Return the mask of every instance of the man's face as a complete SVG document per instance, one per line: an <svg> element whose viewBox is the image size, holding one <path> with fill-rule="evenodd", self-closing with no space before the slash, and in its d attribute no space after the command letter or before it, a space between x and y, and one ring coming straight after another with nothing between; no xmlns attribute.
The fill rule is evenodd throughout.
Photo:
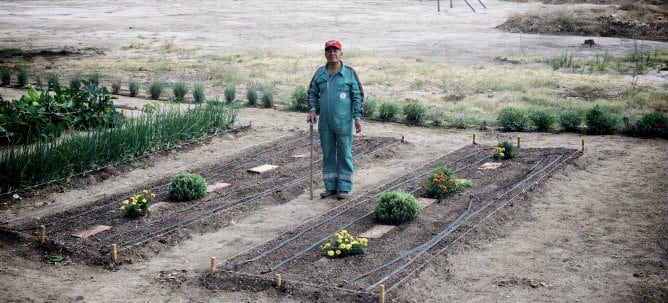
<svg viewBox="0 0 668 303"><path fill-rule="evenodd" d="M325 55L328 63L336 63L340 62L342 55L342 51L339 49L334 47L330 47L325 50Z"/></svg>

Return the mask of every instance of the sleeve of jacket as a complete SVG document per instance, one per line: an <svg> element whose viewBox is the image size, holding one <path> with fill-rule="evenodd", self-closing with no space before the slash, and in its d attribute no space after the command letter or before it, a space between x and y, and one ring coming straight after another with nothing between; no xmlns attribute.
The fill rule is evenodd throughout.
<svg viewBox="0 0 668 303"><path fill-rule="evenodd" d="M364 96L364 92L362 84L356 71L351 68L354 78L356 85L353 85L352 89L352 93L353 119L361 119L363 111Z"/></svg>
<svg viewBox="0 0 668 303"><path fill-rule="evenodd" d="M317 76L319 70L316 70L310 82L307 93L308 93L308 100L307 109L309 112L312 111L316 111L317 107L317 103L319 100L319 96L320 94L318 85L314 82Z"/></svg>

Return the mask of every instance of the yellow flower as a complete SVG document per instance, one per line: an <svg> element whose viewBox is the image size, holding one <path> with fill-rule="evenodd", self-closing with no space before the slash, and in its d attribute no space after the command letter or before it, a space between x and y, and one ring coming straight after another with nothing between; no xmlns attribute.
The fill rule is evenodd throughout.
<svg viewBox="0 0 668 303"><path fill-rule="evenodd" d="M126 205L130 203L129 202L128 200L124 200L123 202L122 200L122 204Z"/></svg>
<svg viewBox="0 0 668 303"><path fill-rule="evenodd" d="M143 198L142 201L143 203L147 203L147 199L145 198Z"/></svg>
<svg viewBox="0 0 668 303"><path fill-rule="evenodd" d="M150 196L152 197L150 198L155 198L156 195L153 193L152 192Z"/></svg>
<svg viewBox="0 0 668 303"><path fill-rule="evenodd" d="M150 192L148 190L144 189L143 192L144 194L148 194Z"/></svg>
<svg viewBox="0 0 668 303"><path fill-rule="evenodd" d="M330 250L328 252L327 250L327 255L331 257L332 256L334 256L334 251Z"/></svg>
<svg viewBox="0 0 668 303"><path fill-rule="evenodd" d="M345 249L346 248L346 244L341 243L338 247L340 249Z"/></svg>
<svg viewBox="0 0 668 303"><path fill-rule="evenodd" d="M341 250L336 250L336 255L340 255L341 254Z"/></svg>
<svg viewBox="0 0 668 303"><path fill-rule="evenodd" d="M346 244L345 247L345 249L350 250L352 248L352 244Z"/></svg>

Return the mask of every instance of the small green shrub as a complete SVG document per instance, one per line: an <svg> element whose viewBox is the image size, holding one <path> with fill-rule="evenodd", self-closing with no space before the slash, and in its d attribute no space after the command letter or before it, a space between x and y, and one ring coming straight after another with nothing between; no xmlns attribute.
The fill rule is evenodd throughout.
<svg viewBox="0 0 668 303"><path fill-rule="evenodd" d="M512 159L516 156L517 152L517 149L513 146L511 142L507 141L502 141L496 146L492 149L492 155L495 160L507 160Z"/></svg>
<svg viewBox="0 0 668 303"><path fill-rule="evenodd" d="M380 104L379 113L379 118L383 121L390 121L394 119L397 114L399 110L399 106L397 104L389 102L384 102Z"/></svg>
<svg viewBox="0 0 668 303"><path fill-rule="evenodd" d="M71 79L70 78L70 83L69 87L74 90L79 90L81 87L81 80L79 77L75 77Z"/></svg>
<svg viewBox="0 0 668 303"><path fill-rule="evenodd" d="M349 233L345 229L336 233L334 237L334 241L323 244L320 248L324 255L330 258L338 258L350 256L363 254L368 244L368 239L361 237L355 237Z"/></svg>
<svg viewBox="0 0 668 303"><path fill-rule="evenodd" d="M367 117L368 118L373 117L377 107L377 103L376 103L375 99L371 98L372 97L367 97L363 104L362 111L362 113L363 117Z"/></svg>
<svg viewBox="0 0 668 303"><path fill-rule="evenodd" d="M409 122L419 125L425 119L427 110L426 111L426 107L416 102L411 102L403 105L403 112Z"/></svg>
<svg viewBox="0 0 668 303"><path fill-rule="evenodd" d="M454 171L446 166L443 166L427 176L421 185L423 197L430 198L443 199L458 192L462 191L465 186L471 186L471 182L469 181L457 179L455 176Z"/></svg>
<svg viewBox="0 0 668 303"><path fill-rule="evenodd" d="M60 83L58 74L52 73L50 74L49 75L47 81L47 86L49 89L53 89L56 87L60 87Z"/></svg>
<svg viewBox="0 0 668 303"><path fill-rule="evenodd" d="M289 110L301 112L306 112L308 107L308 96L307 89L302 85L298 85L293 91L291 96Z"/></svg>
<svg viewBox="0 0 668 303"><path fill-rule="evenodd" d="M401 190L397 190L383 193L376 202L374 211L376 220L379 222L386 224L398 225L402 223L410 221L416 218L420 212L419 204L414 196Z"/></svg>
<svg viewBox="0 0 668 303"><path fill-rule="evenodd" d="M428 119L431 121L434 126L442 126L445 120L445 113L444 109L440 108L434 108L429 112Z"/></svg>
<svg viewBox="0 0 668 303"><path fill-rule="evenodd" d="M124 213L125 216L131 218L135 218L148 215L150 211L149 205L155 197L156 195L148 190L143 190L141 194L134 195L128 199L122 201L120 211Z"/></svg>
<svg viewBox="0 0 668 303"><path fill-rule="evenodd" d="M586 115L585 120L587 127L587 133L595 135L603 135L612 134L619 122L616 116L612 115L609 111L602 109L598 104L588 111Z"/></svg>
<svg viewBox="0 0 668 303"><path fill-rule="evenodd" d="M135 97L138 95L139 89L139 85L138 81L134 80L130 80L129 83L129 89L128 87L130 94L131 97Z"/></svg>
<svg viewBox="0 0 668 303"><path fill-rule="evenodd" d="M251 86L251 87L248 88L247 91L246 97L248 102L247 105L251 107L256 107L258 102L258 96L257 92L255 88Z"/></svg>
<svg viewBox="0 0 668 303"><path fill-rule="evenodd" d="M160 105L156 103L146 103L148 104L144 104L142 108L142 112L148 114L152 114L156 112L160 109Z"/></svg>
<svg viewBox="0 0 668 303"><path fill-rule="evenodd" d="M120 80L119 80L112 82L112 93L115 94L119 94L121 89L121 84Z"/></svg>
<svg viewBox="0 0 668 303"><path fill-rule="evenodd" d="M25 87L28 83L29 78L28 73L24 70L20 70L17 77L19 87Z"/></svg>
<svg viewBox="0 0 668 303"><path fill-rule="evenodd" d="M148 91L150 98L154 100L158 100L163 93L164 92L165 84L159 81L155 81L150 84Z"/></svg>
<svg viewBox="0 0 668 303"><path fill-rule="evenodd" d="M261 98L264 108L271 108L273 107L274 99L273 94L271 90L264 90L264 91Z"/></svg>
<svg viewBox="0 0 668 303"><path fill-rule="evenodd" d="M497 120L498 125L505 131L521 131L525 129L527 125L527 119L523 110L515 108L509 107L501 109L498 115Z"/></svg>
<svg viewBox="0 0 668 303"><path fill-rule="evenodd" d="M543 131L551 129L554 124L556 120L555 116L548 112L540 109L534 109L530 111L528 116L531 121L538 131Z"/></svg>
<svg viewBox="0 0 668 303"><path fill-rule="evenodd" d="M98 72L93 72L89 74L88 74L86 78L87 78L88 82L95 85L95 86L99 86L101 77L101 74Z"/></svg>
<svg viewBox="0 0 668 303"><path fill-rule="evenodd" d="M565 110L559 114L559 121L560 125L564 131L573 132L577 132L579 129L582 122L582 118L580 114L576 111L572 110Z"/></svg>
<svg viewBox="0 0 668 303"><path fill-rule="evenodd" d="M640 118L636 123L636 130L639 136L646 137L651 137L668 139L668 118L661 112L656 112L648 113Z"/></svg>
<svg viewBox="0 0 668 303"><path fill-rule="evenodd" d="M180 102L185 101L185 96L187 95L188 89L188 88L185 83L179 82L173 85L172 91L174 96L176 100Z"/></svg>
<svg viewBox="0 0 668 303"><path fill-rule="evenodd" d="M197 174L185 173L179 173L171 179L168 187L168 191L171 198L177 201L188 201L198 199L203 197L206 195L207 185L205 178Z"/></svg>
<svg viewBox="0 0 668 303"><path fill-rule="evenodd" d="M0 73L0 82L2 86L9 86L11 85L12 73L10 69L3 69Z"/></svg>
<svg viewBox="0 0 668 303"><path fill-rule="evenodd" d="M464 113L456 113L453 119L452 126L455 128L463 129L466 128L466 117Z"/></svg>
<svg viewBox="0 0 668 303"><path fill-rule="evenodd" d="M229 87L227 87L224 91L224 96L227 103L230 103L234 101L236 97L236 88L233 86Z"/></svg>
<svg viewBox="0 0 668 303"><path fill-rule="evenodd" d="M203 102L205 99L204 89L202 85L198 84L194 86L192 94L194 102L199 103Z"/></svg>

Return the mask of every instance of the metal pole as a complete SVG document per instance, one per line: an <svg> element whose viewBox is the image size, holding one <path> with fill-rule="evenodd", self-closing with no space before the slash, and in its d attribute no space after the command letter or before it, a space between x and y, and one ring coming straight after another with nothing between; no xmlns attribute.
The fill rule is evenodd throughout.
<svg viewBox="0 0 668 303"><path fill-rule="evenodd" d="M313 186L314 181L313 180L314 172L313 151L314 140L313 135L313 123L309 121L310 144L310 181L309 185L310 189L310 198L312 201L314 197Z"/></svg>
<svg viewBox="0 0 668 303"><path fill-rule="evenodd" d="M473 12L477 12L475 10L467 0L464 0L466 4L470 7L470 10L471 8Z"/></svg>

